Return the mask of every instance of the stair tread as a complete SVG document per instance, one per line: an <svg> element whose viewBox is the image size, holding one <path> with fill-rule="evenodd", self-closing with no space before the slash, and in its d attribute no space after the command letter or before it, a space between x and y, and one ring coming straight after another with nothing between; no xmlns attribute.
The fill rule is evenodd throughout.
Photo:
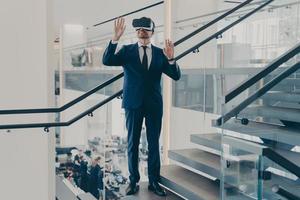
<svg viewBox="0 0 300 200"><path fill-rule="evenodd" d="M216 200L220 199L219 194L220 193L219 182L217 181L213 181L200 175L190 171L184 168L174 165L166 165L161 167L161 178L160 183L164 186L174 191L179 194L188 199L199 200ZM234 196L230 196L230 200L246 200L250 199L250 198L240 194L235 194Z"/></svg>
<svg viewBox="0 0 300 200"><path fill-rule="evenodd" d="M280 112L290 111L288 112L299 114L300 110L300 109L296 109L296 110L293 108L278 107L272 106L252 106L254 107L249 107L249 109L255 109L268 110L272 111L272 110ZM246 109L248 109L247 107Z"/></svg>
<svg viewBox="0 0 300 200"><path fill-rule="evenodd" d="M210 133L206 134L191 134L190 138L191 142L195 143L196 144L204 146L209 148L212 149L219 151L221 150L221 142L220 144L221 139L221 135L218 133Z"/></svg>
<svg viewBox="0 0 300 200"><path fill-rule="evenodd" d="M299 103L287 102L277 102L273 104L274 105L268 104L271 106L285 108L297 109L300 110L300 105Z"/></svg>
<svg viewBox="0 0 300 200"><path fill-rule="evenodd" d="M283 120L300 123L300 109L292 108L281 107L269 106L252 106L254 107L249 107L240 112L240 115L245 116L257 116L266 117Z"/></svg>
<svg viewBox="0 0 300 200"><path fill-rule="evenodd" d="M264 186L268 188L272 188L272 186L277 185L281 186L288 191L298 196L300 196L300 186L299 182L296 182L292 180L290 180L286 178L276 175L273 174L272 177L272 179L268 181L264 181Z"/></svg>
<svg viewBox="0 0 300 200"><path fill-rule="evenodd" d="M196 134L192 136L195 138L199 138L197 139L201 141L205 141L205 143L206 147L211 148L216 146L220 147L219 148L215 150L221 151L221 135L217 133L214 134ZM298 166L300 166L300 153L286 150L281 149L271 148L274 151ZM266 159L266 165L268 166L272 166L281 170L285 170L284 171L286 170L280 166L273 166L275 163L272 161L267 161Z"/></svg>
<svg viewBox="0 0 300 200"><path fill-rule="evenodd" d="M300 79L298 78L287 78L283 80L278 84L281 85L289 85L300 86L300 80L299 82Z"/></svg>
<svg viewBox="0 0 300 200"><path fill-rule="evenodd" d="M261 99L274 100L287 102L291 102L298 103L300 102L300 94L298 93L285 92L279 91L270 91L261 97L263 98Z"/></svg>
<svg viewBox="0 0 300 200"><path fill-rule="evenodd" d="M266 188L270 188L268 189L271 190L272 186L276 184L278 184L286 189L291 192L298 195L300 191L300 187L299 183L293 181L283 177L273 174L272 177L273 178L269 181L265 181L264 183ZM199 162L204 161L205 164L211 163L220 169L221 168L220 163L220 156L209 154L210 158L210 161L207 161L207 159L200 159L196 158L201 155L202 151L198 150L199 154L198 156L190 157L196 154L198 152L194 149L184 149L182 150L172 150L172 152L176 152L178 154L182 154L180 155L185 156L192 160L197 160L193 162ZM287 156L287 159L291 155L287 153L295 153L282 150L276 150L276 152L282 154L280 155ZM192 173L190 177L186 177L188 178L183 182L187 181L189 182L189 179L196 175L192 172L190 173ZM181 172L177 173L178 171L182 171L181 169L177 171L175 169L174 172L173 176L177 175L175 174L180 174ZM202 138L206 137L202 134L197 134ZM187 183L185 188L190 188L190 185ZM195 184L196 182L197 181L189 183L191 184L191 185ZM297 189L298 189L299 192L292 192ZM213 136L210 134L206 134L206 136ZM215 141L215 143L219 142L220 144L220 140L219 141ZM220 139L221 137L215 137L213 138L218 138ZM178 180L174 180L175 184ZM295 162L299 163L299 160ZM197 190L197 187L193 189ZM199 176L198 174L195 176ZM179 179L181 179L180 177L179 175Z"/></svg>
<svg viewBox="0 0 300 200"><path fill-rule="evenodd" d="M183 196L189 199L213 200L219 200L219 186L217 182L204 177L197 174L181 167L174 165L169 165L167 166L162 166L161 171L161 179L160 183L165 186L173 190ZM170 182L176 186L172 188L169 187L171 186L166 182ZM180 187L183 191L181 192L174 189ZM182 192L187 193L182 195Z"/></svg>
<svg viewBox="0 0 300 200"><path fill-rule="evenodd" d="M248 125L244 125L240 123L240 121L233 119L232 119L223 125L223 129L252 136L260 137L261 138L279 142L289 144L293 146L300 145L300 137L299 130L292 128L276 125L264 123L256 122L249 122Z"/></svg>
<svg viewBox="0 0 300 200"><path fill-rule="evenodd" d="M300 153L289 151L278 149L273 149L274 151L284 157L292 162L297 165L300 166Z"/></svg>
<svg viewBox="0 0 300 200"><path fill-rule="evenodd" d="M197 149L182 149L180 150L170 150L169 153L169 158L178 162L184 163L186 165L200 171L210 175L219 179L221 175L220 174L221 167L220 160L220 156L204 151Z"/></svg>

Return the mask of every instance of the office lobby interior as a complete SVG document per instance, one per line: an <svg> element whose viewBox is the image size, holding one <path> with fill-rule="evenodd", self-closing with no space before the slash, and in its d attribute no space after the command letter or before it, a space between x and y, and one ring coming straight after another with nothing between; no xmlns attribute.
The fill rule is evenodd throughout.
<svg viewBox="0 0 300 200"><path fill-rule="evenodd" d="M2 64L0 76L0 156L1 160L0 177L0 199L7 200L186 200L300 200L300 0L128 0L23 0L4 0L0 9L1 35L0 39ZM163 111L158 150L161 164L158 183L167 194L161 196L149 189L149 150L149 134L146 121L142 123L138 151L139 189L135 194L125 194L131 182L128 164L132 159L129 155L128 114L124 106L124 100L137 85L128 84L127 62L124 67L103 64L109 44L117 45L115 55L132 45L139 44L138 31L144 27L133 26L133 19L149 18L153 21L151 42L152 48L166 48L166 40L172 40L175 55L170 59L164 50L166 63L178 66L180 71L180 80L173 80L164 73L159 81L163 105ZM116 22L122 18L126 27L119 41L114 41ZM148 70L154 74L158 69L153 65L160 63L153 52ZM131 92L131 98L140 98L136 93ZM142 64L144 58L139 57Z"/></svg>

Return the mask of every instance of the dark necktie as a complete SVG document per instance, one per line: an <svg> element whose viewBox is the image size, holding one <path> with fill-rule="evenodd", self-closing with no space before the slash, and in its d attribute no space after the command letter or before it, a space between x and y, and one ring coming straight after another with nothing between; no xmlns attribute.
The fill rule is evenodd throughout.
<svg viewBox="0 0 300 200"><path fill-rule="evenodd" d="M144 52L142 60L142 65L145 70L148 70L148 58L146 52L147 46L142 46L144 51Z"/></svg>

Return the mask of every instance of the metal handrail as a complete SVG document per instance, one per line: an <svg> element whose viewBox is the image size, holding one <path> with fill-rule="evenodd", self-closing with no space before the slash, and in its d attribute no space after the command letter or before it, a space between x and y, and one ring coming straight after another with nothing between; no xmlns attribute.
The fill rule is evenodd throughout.
<svg viewBox="0 0 300 200"><path fill-rule="evenodd" d="M269 64L263 69L258 73L248 79L247 79L241 83L236 87L229 91L225 97L224 101L227 103L234 98L253 85L258 81L260 80L272 72L276 69L282 64L287 61L294 56L300 52L300 43L298 43L298 44L286 52L286 53L279 57Z"/></svg>
<svg viewBox="0 0 300 200"><path fill-rule="evenodd" d="M240 113L240 111L241 111L260 97L266 93L273 87L278 84L278 83L284 79L289 76L296 71L300 69L300 62L299 62L285 70L270 81L260 89L258 90L253 94L247 98L242 102L238 105L216 120L213 120L213 124L217 126L220 126L226 122L233 117ZM298 53L300 52L299 50Z"/></svg>
<svg viewBox="0 0 300 200"><path fill-rule="evenodd" d="M13 114L24 114L43 113L58 113L63 111L67 109L81 101L85 99L96 92L103 88L120 79L124 76L124 73L120 73L120 74L112 78L98 86L94 88L82 95L66 104L61 107L57 108L49 108L31 109L26 109L8 110L0 110L0 115L1 115L8 114L6 115Z"/></svg>
<svg viewBox="0 0 300 200"><path fill-rule="evenodd" d="M174 46L176 46L180 44L190 38L202 31L214 24L223 19L234 12L248 4L254 0L248 0L244 2L233 8L225 13L214 19L208 23L204 25L198 29L187 35L182 38L174 43Z"/></svg>
<svg viewBox="0 0 300 200"><path fill-rule="evenodd" d="M108 20L98 23L92 26L94 27L104 24L108 22L112 21L121 17L123 17L139 12L150 8L161 4L165 2L164 1L160 1L160 2L147 6L131 12L121 15L117 17L112 18Z"/></svg>
<svg viewBox="0 0 300 200"><path fill-rule="evenodd" d="M215 19L214 19L203 26L192 32L188 35L174 43L174 47L175 46L181 43L187 39L204 30L210 26L223 19L229 15L233 13L239 9L245 6L255 5L264 2L264 1L252 3L251 2L255 0L248 0L244 2L233 8L229 9L223 10L216 12L204 15L203 16L208 16L223 13L223 14ZM78 48L82 48L82 46L88 44L86 43L81 43L83 44L79 44L71 46L64 48L65 49L70 50ZM104 39L97 39L87 43L92 43L106 40ZM178 21L174 22L176 23L180 23L183 22L187 20L191 20L194 18L189 18L191 19L185 19ZM99 24L99 25L105 23L106 23L115 19L117 19L117 17L100 23ZM156 28L164 26L162 25L158 25L160 26L156 26ZM199 18L202 16L200 16L196 17Z"/></svg>
<svg viewBox="0 0 300 200"><path fill-rule="evenodd" d="M192 52L193 52L198 49L202 46L207 43L213 39L217 38L223 33L229 29L247 18L255 13L269 4L275 0L270 0L265 3L254 9L250 12L246 14L239 19L229 25L212 35L207 38L194 46L191 48L185 51L179 55L172 59L169 59L176 61L182 58Z"/></svg>
<svg viewBox="0 0 300 200"><path fill-rule="evenodd" d="M90 108L84 112L78 115L70 120L66 122L45 123L40 123L14 124L4 125L0 125L0 129L13 129L32 128L44 128L45 131L48 132L50 127L59 127L68 126L72 124L82 118L87 115L93 116L93 111L95 110L119 96L123 93L123 90L120 90L120 91L116 93L97 104Z"/></svg>

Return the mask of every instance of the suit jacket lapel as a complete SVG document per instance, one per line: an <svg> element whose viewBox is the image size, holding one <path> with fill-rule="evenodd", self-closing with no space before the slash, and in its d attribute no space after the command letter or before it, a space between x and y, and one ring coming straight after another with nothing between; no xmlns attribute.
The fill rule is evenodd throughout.
<svg viewBox="0 0 300 200"><path fill-rule="evenodd" d="M137 62L141 67L142 65L139 54L139 50L138 43L136 43L135 46L135 53L134 53L137 60Z"/></svg>
<svg viewBox="0 0 300 200"><path fill-rule="evenodd" d="M155 48L152 44L151 48L152 54L151 62L149 66L149 70L148 68L149 71L154 65L154 63L156 56L155 52L156 54Z"/></svg>

